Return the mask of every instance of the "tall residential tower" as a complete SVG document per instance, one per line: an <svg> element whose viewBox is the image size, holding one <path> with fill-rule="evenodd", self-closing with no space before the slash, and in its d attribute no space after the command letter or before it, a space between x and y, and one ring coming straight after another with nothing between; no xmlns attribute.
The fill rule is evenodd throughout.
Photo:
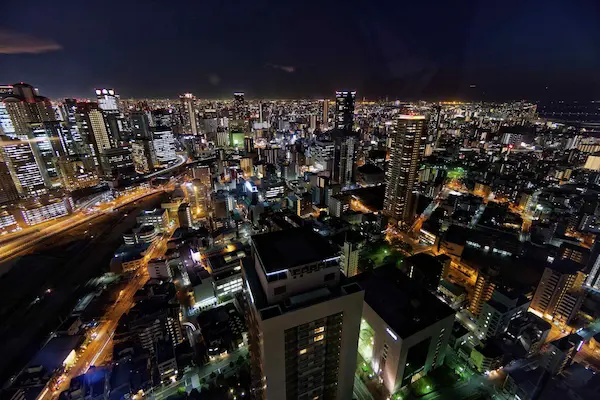
<svg viewBox="0 0 600 400"><path fill-rule="evenodd" d="M335 128L350 131L352 130L354 119L354 113L355 105L356 91L337 91L336 94L335 123Z"/></svg>
<svg viewBox="0 0 600 400"><path fill-rule="evenodd" d="M398 221L410 222L412 218L411 205L413 188L417 175L419 164L426 138L427 128L427 121L424 115L401 115L396 118L394 128L391 133L390 164L386 174L386 190L384 202L384 212L390 217Z"/></svg>
<svg viewBox="0 0 600 400"><path fill-rule="evenodd" d="M352 395L358 340L364 293L357 283L344 283L344 278L340 271L340 257L320 235L307 228L296 228L252 236L252 260L243 266L248 304L249 343L252 362L253 382L256 397L266 399L351 399Z"/></svg>

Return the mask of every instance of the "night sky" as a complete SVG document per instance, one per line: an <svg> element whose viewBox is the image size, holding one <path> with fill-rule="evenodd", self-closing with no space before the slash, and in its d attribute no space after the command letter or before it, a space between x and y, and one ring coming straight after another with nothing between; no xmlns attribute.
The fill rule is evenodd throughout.
<svg viewBox="0 0 600 400"><path fill-rule="evenodd" d="M177 0L25 1L3 0L0 27L0 83L28 82L38 87L42 94L55 98L68 96L91 97L95 87L113 87L124 97L174 97L189 90L200 98L231 97L232 91L245 91L250 98L330 97L336 88L358 89L358 95L370 98L497 100L600 99L600 0L555 0L449 1L310 0L284 1L247 0L181 1Z"/></svg>

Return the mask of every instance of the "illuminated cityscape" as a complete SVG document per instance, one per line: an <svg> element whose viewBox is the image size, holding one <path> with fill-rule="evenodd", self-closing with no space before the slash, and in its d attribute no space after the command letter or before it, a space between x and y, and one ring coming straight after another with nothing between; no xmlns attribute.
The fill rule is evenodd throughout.
<svg viewBox="0 0 600 400"><path fill-rule="evenodd" d="M48 8L38 10L30 34L0 29L0 77L0 400L211 400L216 399L319 400L493 400L597 399L600 386L600 110L596 76L600 59L587 41L600 25L581 10L582 23L565 27L573 36L573 44L533 20L563 21L562 13L540 3L533 13L522 6L528 29L494 5L472 18L484 24L463 28L466 6L438 4L425 11L413 4L378 12L372 4L310 7L271 5L247 4L207 7L149 4L143 7L114 4L127 26L81 4L59 16ZM510 62L494 54L501 50L479 37L500 30L486 15L504 15L506 42L515 49ZM90 30L92 15L112 26L100 42ZM41 15L61 23L37 28L57 35L57 42L35 33ZM539 27L558 50L551 58L543 38L530 27ZM460 53L468 28L473 32L470 54ZM161 35L151 31L150 15L160 16ZM401 34L396 29L398 14L407 20ZM564 53L570 65L557 61Z"/></svg>

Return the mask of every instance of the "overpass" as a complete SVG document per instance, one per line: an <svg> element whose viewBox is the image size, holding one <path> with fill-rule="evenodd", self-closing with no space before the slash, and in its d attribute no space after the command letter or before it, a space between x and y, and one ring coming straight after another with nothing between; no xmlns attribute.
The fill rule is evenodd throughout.
<svg viewBox="0 0 600 400"><path fill-rule="evenodd" d="M145 175L144 174L144 178L149 179L151 179L162 175L173 171L177 169L186 164L187 160L186 156L181 155L177 155L178 160L173 164L164 169Z"/></svg>

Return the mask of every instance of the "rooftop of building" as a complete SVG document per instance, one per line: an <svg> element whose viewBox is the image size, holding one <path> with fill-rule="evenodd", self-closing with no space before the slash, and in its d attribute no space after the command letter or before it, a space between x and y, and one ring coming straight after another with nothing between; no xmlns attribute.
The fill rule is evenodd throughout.
<svg viewBox="0 0 600 400"><path fill-rule="evenodd" d="M498 358L503 357L504 353L502 349L502 348L492 341L488 341L483 347L477 346L477 347L473 349L478 352L487 358Z"/></svg>
<svg viewBox="0 0 600 400"><path fill-rule="evenodd" d="M175 357L175 353L172 342L168 340L163 340L161 341L157 341L155 346L156 352L157 361L159 364L173 359Z"/></svg>
<svg viewBox="0 0 600 400"><path fill-rule="evenodd" d="M159 208L154 208L156 209L148 210L144 210L140 215L140 217L149 216L162 216L166 211L165 209Z"/></svg>
<svg viewBox="0 0 600 400"><path fill-rule="evenodd" d="M442 279L441 281L440 279L440 285L453 294L453 295L458 296L465 294L466 294L466 290L462 287L451 282Z"/></svg>
<svg viewBox="0 0 600 400"><path fill-rule="evenodd" d="M439 270L441 273L442 267L441 263L436 256L422 252L411 256L405 259L406 262L415 266L421 269Z"/></svg>
<svg viewBox="0 0 600 400"><path fill-rule="evenodd" d="M372 271L360 274L350 279L365 290L365 302L402 338L406 338L443 319L454 315L455 311L424 288L417 284L393 265L378 268Z"/></svg>
<svg viewBox="0 0 600 400"><path fill-rule="evenodd" d="M140 259L144 257L146 251L150 245L146 243L141 243L133 245L122 245L116 250L114 254L114 258L121 262L127 262Z"/></svg>
<svg viewBox="0 0 600 400"><path fill-rule="evenodd" d="M357 172L364 174L370 175L372 174L376 175L377 174L382 174L385 172L381 168L374 164L368 163L365 164L357 168Z"/></svg>
<svg viewBox="0 0 600 400"><path fill-rule="evenodd" d="M68 336L58 336L53 338L41 349L38 352L28 364L27 367L36 367L40 366L47 371L52 371L62 366L68 355L79 345L83 338L83 335L72 335Z"/></svg>
<svg viewBox="0 0 600 400"><path fill-rule="evenodd" d="M243 248L238 248L231 251L210 256L207 261L213 273L218 272L228 267L233 267L238 266L241 259L247 256L247 255Z"/></svg>
<svg viewBox="0 0 600 400"><path fill-rule="evenodd" d="M574 347L579 345L579 343L583 342L584 338L575 333L574 333L550 342L550 343L558 349L562 351L570 351Z"/></svg>
<svg viewBox="0 0 600 400"><path fill-rule="evenodd" d="M341 276L339 285L331 287L321 286L306 292L292 296L284 301L274 304L269 304L266 295L263 290L252 259L246 258L243 262L243 266L244 276L250 291L250 297L251 301L259 312L262 320L269 319L290 312L342 296L351 294L363 290L360 286L354 282L348 280Z"/></svg>
<svg viewBox="0 0 600 400"><path fill-rule="evenodd" d="M309 228L305 227L301 227L278 231L252 236L252 241L265 272L269 273L315 263L337 256L337 253L327 240Z"/></svg>

